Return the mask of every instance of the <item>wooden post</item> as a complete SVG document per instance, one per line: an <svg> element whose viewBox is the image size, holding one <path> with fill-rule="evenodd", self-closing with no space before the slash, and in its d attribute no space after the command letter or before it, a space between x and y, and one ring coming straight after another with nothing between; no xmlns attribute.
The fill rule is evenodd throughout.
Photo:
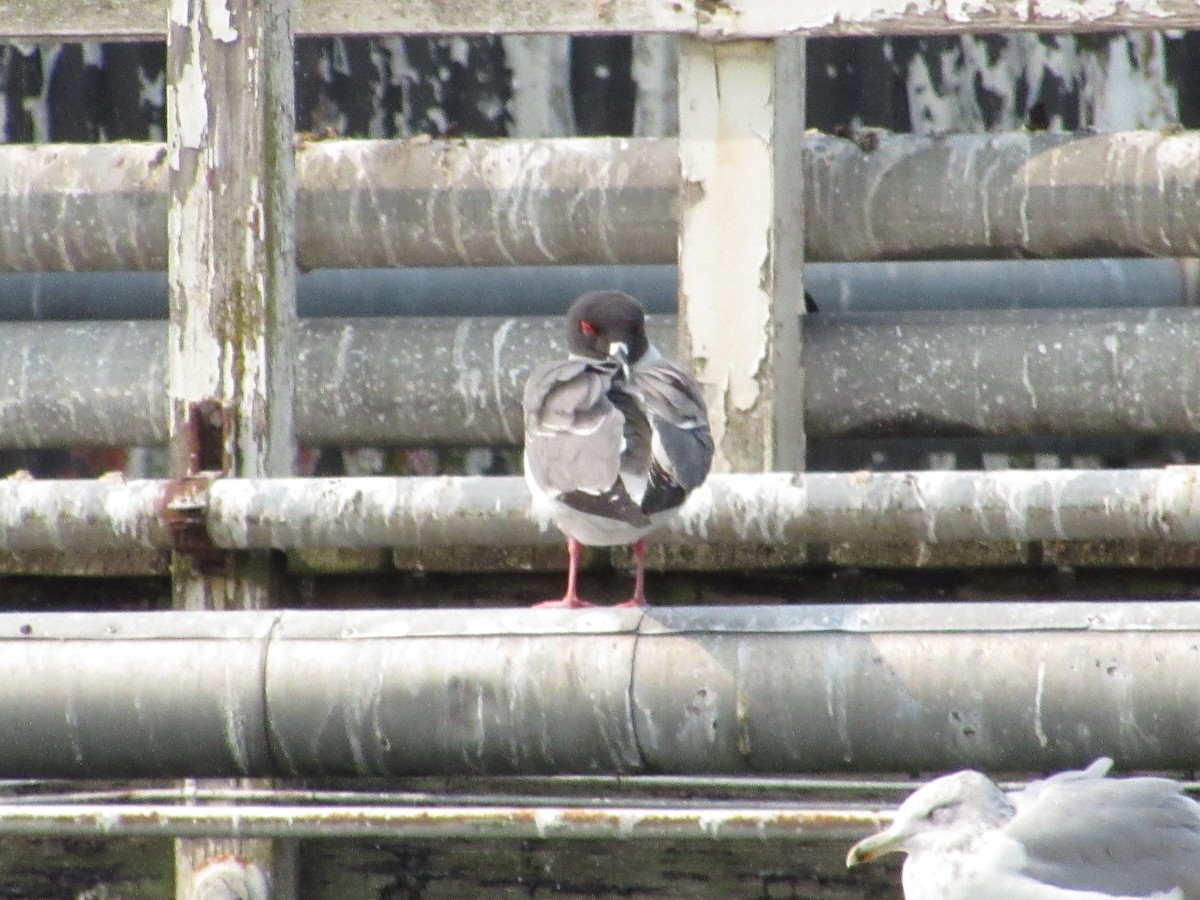
<svg viewBox="0 0 1200 900"><path fill-rule="evenodd" d="M803 313L803 190L799 163L804 127L804 39L714 43L682 38L679 57L681 196L679 253L680 342L704 388L717 447L717 471L802 470L804 449L799 315Z"/></svg>
<svg viewBox="0 0 1200 900"><path fill-rule="evenodd" d="M168 154L171 201L168 222L170 321L168 333L168 384L172 475L183 478L206 472L240 476L283 476L291 473L294 454L292 411L295 310L295 197L293 60L290 0L172 0L168 34ZM183 529L185 540L172 562L174 602L182 609L250 609L270 606L282 570L275 555L259 552L217 554L204 545L204 537ZM176 843L177 899L194 900L211 892L210 868L235 857L251 876L267 874L274 899L295 896L293 841L181 840Z"/></svg>

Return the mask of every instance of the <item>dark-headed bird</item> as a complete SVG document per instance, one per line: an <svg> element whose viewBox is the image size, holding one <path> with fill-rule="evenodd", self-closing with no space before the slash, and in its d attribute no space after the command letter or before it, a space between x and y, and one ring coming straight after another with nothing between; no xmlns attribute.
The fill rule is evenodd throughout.
<svg viewBox="0 0 1200 900"><path fill-rule="evenodd" d="M852 846L846 865L857 865L894 851L907 852L902 878L905 900L1200 900L1200 805L1183 794L1175 781L1154 777L1105 778L1112 760L1101 757L1084 770L1065 771L1008 794L981 773L968 770L938 778L917 790L901 804L889 828Z"/></svg>
<svg viewBox="0 0 1200 900"><path fill-rule="evenodd" d="M567 311L569 358L544 364L531 373L524 392L525 453L524 470L538 516L552 520L567 537L569 565L565 595L538 605L571 608L589 606L576 592L581 546L633 545L635 583L631 599L620 605L645 606L644 573L645 535L676 511L708 474L714 450L706 410L697 381L677 363L663 357L646 337L644 309L635 298L614 289L583 294Z"/></svg>

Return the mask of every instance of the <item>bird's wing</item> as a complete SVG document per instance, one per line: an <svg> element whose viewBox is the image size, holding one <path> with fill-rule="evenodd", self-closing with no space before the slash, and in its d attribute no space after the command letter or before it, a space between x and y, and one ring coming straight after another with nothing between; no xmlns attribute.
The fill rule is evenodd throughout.
<svg viewBox="0 0 1200 900"><path fill-rule="evenodd" d="M653 435L649 484L641 506L649 513L678 506L689 492L701 484L707 476L711 465L714 447L705 406L698 383L686 370L669 360L662 359L635 367L633 374L633 387L641 398Z"/></svg>
<svg viewBox="0 0 1200 900"><path fill-rule="evenodd" d="M527 471L536 484L559 501L575 509L644 527L650 522L628 494L619 476L626 419L607 396L617 366L582 360L570 359L544 364L531 374L524 393L525 435L525 456Z"/></svg>
<svg viewBox="0 0 1200 900"><path fill-rule="evenodd" d="M1063 888L1114 895L1145 896L1182 889L1185 900L1200 900L1200 805L1183 795L1174 781L1158 778L1109 779L1102 777L1105 768L1094 766L1083 772L1068 772L1035 784L1028 790L1010 795L1017 810L1003 832L1024 847L1026 860L1021 872L1042 883Z"/></svg>

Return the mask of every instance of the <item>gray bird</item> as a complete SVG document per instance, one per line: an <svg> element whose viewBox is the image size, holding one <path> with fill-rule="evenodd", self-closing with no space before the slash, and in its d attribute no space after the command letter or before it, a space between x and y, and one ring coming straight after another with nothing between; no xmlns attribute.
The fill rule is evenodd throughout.
<svg viewBox="0 0 1200 900"><path fill-rule="evenodd" d="M1101 757L1084 770L1065 771L1007 794L981 773L968 770L941 777L918 789L901 804L890 827L852 846L846 864L853 866L896 851L907 853L901 879L907 900L1200 900L1200 805L1183 794L1175 781L1154 777L1105 778L1113 761Z"/></svg>
<svg viewBox="0 0 1200 900"><path fill-rule="evenodd" d="M621 291L607 290L583 294L567 311L569 358L544 364L531 373L524 392L525 453L524 470L537 514L554 522L567 536L569 563L567 587L564 597L537 605L573 608L589 605L577 593L578 564L582 546L633 545L636 570L633 594L623 605L645 606L644 575L645 534L669 517L708 475L714 445L698 383L683 367L665 357L646 339L644 310L639 302Z"/></svg>

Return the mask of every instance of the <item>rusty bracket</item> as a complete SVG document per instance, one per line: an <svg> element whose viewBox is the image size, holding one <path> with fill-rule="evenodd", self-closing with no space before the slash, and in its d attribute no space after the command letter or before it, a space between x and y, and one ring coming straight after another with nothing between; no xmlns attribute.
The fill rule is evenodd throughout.
<svg viewBox="0 0 1200 900"><path fill-rule="evenodd" d="M225 446L232 418L230 412L217 398L210 397L189 404L184 436L187 453L187 475L167 481L157 508L158 516L170 535L172 549L191 558L196 567L211 567L225 558L225 553L214 545L207 529L206 518L208 490L213 480L227 474Z"/></svg>
<svg viewBox="0 0 1200 900"><path fill-rule="evenodd" d="M213 544L206 525L207 498L209 486L220 473L204 473L167 481L157 511L159 519L165 526L171 538L172 549L195 558L209 560L219 557L224 552Z"/></svg>

